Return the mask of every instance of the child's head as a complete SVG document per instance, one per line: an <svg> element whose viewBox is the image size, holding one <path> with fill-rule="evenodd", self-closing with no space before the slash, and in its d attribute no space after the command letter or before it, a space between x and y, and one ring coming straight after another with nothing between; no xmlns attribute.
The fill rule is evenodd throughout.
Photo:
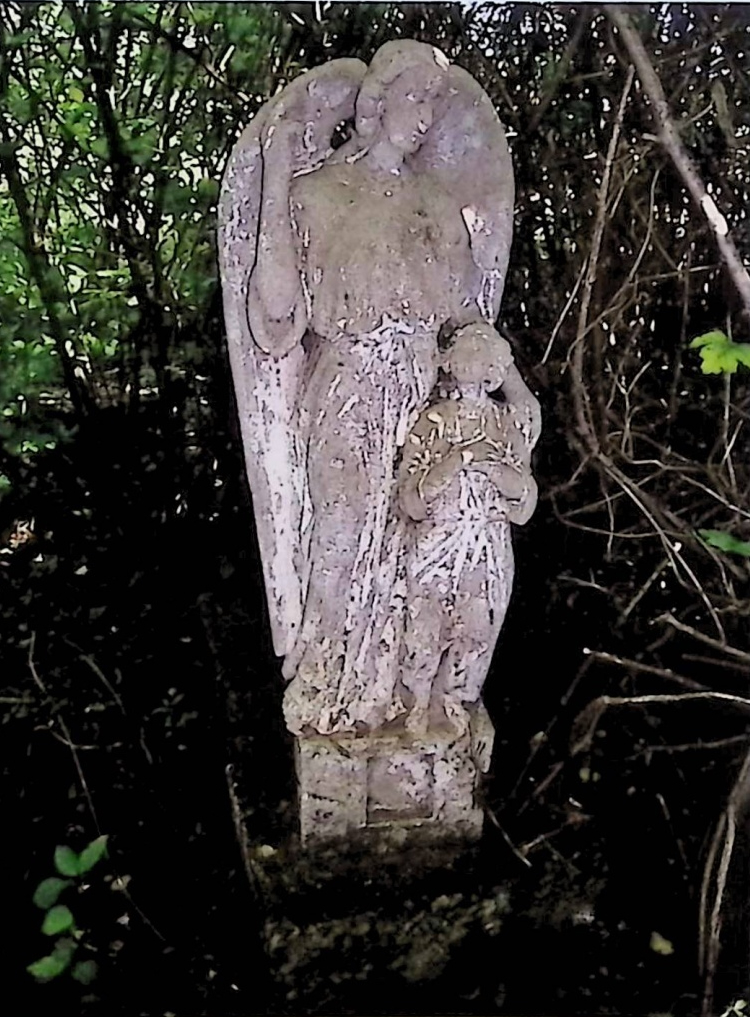
<svg viewBox="0 0 750 1017"><path fill-rule="evenodd" d="M510 344L492 327L481 320L462 327L454 334L452 344L446 353L444 365L459 387L466 385L480 385L487 391L493 391L501 386L513 361Z"/></svg>

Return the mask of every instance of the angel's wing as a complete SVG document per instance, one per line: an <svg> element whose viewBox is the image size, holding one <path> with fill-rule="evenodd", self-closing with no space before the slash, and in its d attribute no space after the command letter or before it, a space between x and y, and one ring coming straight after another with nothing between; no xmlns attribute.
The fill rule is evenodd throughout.
<svg viewBox="0 0 750 1017"><path fill-rule="evenodd" d="M448 192L465 195L461 211L469 233L473 258L483 274L483 292L476 297L482 312L491 323L497 318L507 271L512 235L515 188L511 158L503 128L490 99L479 83L462 68L451 64L448 74L448 88L424 142L414 159L415 167L436 174Z"/></svg>
<svg viewBox="0 0 750 1017"><path fill-rule="evenodd" d="M300 343L279 359L262 351L254 339L248 322L247 305L250 280L256 263L264 171L273 142L273 128L282 122L299 128L292 164L283 168L290 176L313 169L327 157L335 127L353 115L355 98L367 66L357 60L338 59L302 75L263 106L234 146L223 178L219 206L219 255L229 353L238 407L247 473L252 496L275 651L282 656L290 651L300 627L308 571L305 538L310 516L304 447L298 419L299 393L306 356Z"/></svg>

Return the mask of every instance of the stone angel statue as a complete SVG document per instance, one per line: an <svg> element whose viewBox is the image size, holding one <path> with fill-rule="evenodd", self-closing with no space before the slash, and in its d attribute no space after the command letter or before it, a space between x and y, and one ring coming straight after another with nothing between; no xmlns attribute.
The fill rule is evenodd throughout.
<svg viewBox="0 0 750 1017"><path fill-rule="evenodd" d="M505 134L488 96L474 79L433 47L411 40L382 45L368 65L356 59L337 59L301 75L263 106L236 143L224 177L220 202L220 254L226 325L274 642L288 683L284 707L287 724L297 736L358 736L399 723L405 697L397 694L405 629L404 571L411 523L400 508L399 475L406 439L437 390L441 340L471 322L493 323L499 311L511 244L514 182Z"/></svg>

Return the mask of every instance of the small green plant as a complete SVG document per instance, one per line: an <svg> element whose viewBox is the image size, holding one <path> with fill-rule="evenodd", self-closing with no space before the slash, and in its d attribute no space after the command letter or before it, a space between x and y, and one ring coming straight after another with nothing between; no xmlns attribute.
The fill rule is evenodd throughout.
<svg viewBox="0 0 750 1017"><path fill-rule="evenodd" d="M750 368L750 343L736 343L721 330L714 330L703 334L693 339L690 344L690 349L700 349L701 362L701 369L704 374L732 374L736 372L740 363Z"/></svg>
<svg viewBox="0 0 750 1017"><path fill-rule="evenodd" d="M750 541L742 541L726 531L701 529L697 532L701 539L706 545L716 548L725 552L747 558L750 558Z"/></svg>
<svg viewBox="0 0 750 1017"><path fill-rule="evenodd" d="M57 874L41 881L34 892L33 903L45 912L41 929L44 935L57 937L50 953L29 965L26 970L40 983L49 982L69 970L74 979L84 985L90 984L96 976L98 968L94 960L88 959L73 962L83 936L82 930L77 929L73 913L67 905L58 903L62 894L88 873L105 856L107 848L107 836L103 835L93 840L78 855L70 846L62 845L55 848L54 863Z"/></svg>
<svg viewBox="0 0 750 1017"><path fill-rule="evenodd" d="M721 330L713 330L693 338L690 344L690 349L700 349L701 369L704 374L723 374L729 377L736 372L740 364L750 367L750 343L736 343ZM744 541L725 531L709 529L700 529L697 534L704 544L728 554L750 558L750 542Z"/></svg>

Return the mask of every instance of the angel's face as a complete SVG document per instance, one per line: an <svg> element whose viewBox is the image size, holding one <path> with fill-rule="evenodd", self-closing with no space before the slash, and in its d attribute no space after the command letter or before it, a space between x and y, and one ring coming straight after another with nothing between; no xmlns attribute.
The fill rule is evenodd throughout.
<svg viewBox="0 0 750 1017"><path fill-rule="evenodd" d="M384 107L382 117L382 128L392 145L405 154L412 154L418 150L434 119L434 106L441 90L443 75L437 68L434 74L421 67L412 67L403 71L387 90L384 99Z"/></svg>

